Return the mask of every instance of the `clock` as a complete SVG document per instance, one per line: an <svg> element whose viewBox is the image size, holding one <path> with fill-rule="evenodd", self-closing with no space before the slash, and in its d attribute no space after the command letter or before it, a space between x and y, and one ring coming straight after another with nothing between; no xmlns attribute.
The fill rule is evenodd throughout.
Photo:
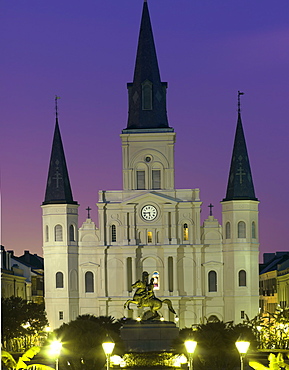
<svg viewBox="0 0 289 370"><path fill-rule="evenodd" d="M147 221L151 221L155 219L157 216L157 210L154 206L150 205L147 205L142 208L141 213L142 218Z"/></svg>

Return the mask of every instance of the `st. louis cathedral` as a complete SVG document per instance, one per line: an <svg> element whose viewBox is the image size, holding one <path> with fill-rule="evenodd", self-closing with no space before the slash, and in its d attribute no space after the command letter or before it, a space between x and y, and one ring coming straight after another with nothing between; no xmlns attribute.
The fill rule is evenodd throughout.
<svg viewBox="0 0 289 370"><path fill-rule="evenodd" d="M97 202L99 225L97 226L90 217L78 228L78 204L73 198L57 117L52 147L45 198L42 205L43 215L43 249L45 265L45 293L46 309L50 325L53 329L83 314L110 315L116 318L127 317L138 318L141 308L131 304L132 311L124 307L124 303L133 295L132 284L142 277L143 271L147 271L154 284L154 294L161 299L170 299L178 317L180 327L190 326L204 317L239 322L247 315L252 319L258 312L258 256L259 252L258 231L258 201L255 194L239 108L237 125L226 195L222 202L222 225L211 214L201 225L200 216L202 203L199 189L174 189L174 155L175 133L167 120L166 101L167 83L161 81L147 2L144 1L133 82L128 84L129 108L127 127L121 132L123 177L123 190L99 191L99 198ZM160 311L165 320L173 321L175 316L165 304Z"/></svg>

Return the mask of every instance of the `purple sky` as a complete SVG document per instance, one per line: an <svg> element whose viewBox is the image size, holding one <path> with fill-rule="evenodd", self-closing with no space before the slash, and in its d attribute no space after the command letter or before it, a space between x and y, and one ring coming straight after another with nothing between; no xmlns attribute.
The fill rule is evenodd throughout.
<svg viewBox="0 0 289 370"><path fill-rule="evenodd" d="M98 190L120 190L122 186L120 132L126 127L128 106L126 84L132 81L142 5L142 0L95 0L75 1L3 0L0 7L1 82L0 86L1 124L1 145L2 245L20 255L25 250L42 255L41 204L44 198L55 118L54 107L54 95L59 94L59 121L74 198L79 202L79 225L86 219L86 206L92 207L91 216L96 222ZM242 117L256 193L260 201L260 252L289 250L288 204L289 112L289 0L254 0L148 0L162 81L168 81L167 103L169 123L177 133L175 152L175 182L177 188L200 188L203 202L202 220L208 216L210 202L214 204L214 215L221 221L221 200L225 195L237 117L237 90L245 91L242 97Z"/></svg>

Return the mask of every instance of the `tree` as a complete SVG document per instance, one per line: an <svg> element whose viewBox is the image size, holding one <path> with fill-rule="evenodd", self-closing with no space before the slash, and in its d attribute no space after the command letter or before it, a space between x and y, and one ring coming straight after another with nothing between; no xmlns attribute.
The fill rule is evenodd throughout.
<svg viewBox="0 0 289 370"><path fill-rule="evenodd" d="M278 307L274 313L269 313L269 312L257 315L254 319L250 320L247 316L244 324L252 329L256 336L258 341L258 349L289 349L289 308L282 308Z"/></svg>
<svg viewBox="0 0 289 370"><path fill-rule="evenodd" d="M233 322L224 322L217 320L213 321L208 321L195 326L193 329L189 328L182 329L176 343L176 348L179 353L185 352L184 341L192 336L197 343L197 345L194 356L194 368L200 370L206 369L207 370L222 370L224 369L229 370L233 369L239 365L239 355L235 346L235 343L241 333L246 336L254 348L256 341L251 329L243 325L234 325Z"/></svg>
<svg viewBox="0 0 289 370"><path fill-rule="evenodd" d="M5 349L9 351L20 351L32 346L38 339L39 334L43 331L44 327L48 325L44 305L31 302L29 302L19 297L12 297L6 298L2 298L1 324L2 344Z"/></svg>
<svg viewBox="0 0 289 370"><path fill-rule="evenodd" d="M63 345L60 360L61 367L73 370L90 369L101 369L105 363L105 355L102 348L102 344L106 339L108 335L114 341L116 345L114 353L121 353L122 349L119 331L121 324L115 321L115 320L112 316L106 317L104 316L96 317L92 315L82 315L77 317L74 321L64 324L54 331L55 338L61 341Z"/></svg>

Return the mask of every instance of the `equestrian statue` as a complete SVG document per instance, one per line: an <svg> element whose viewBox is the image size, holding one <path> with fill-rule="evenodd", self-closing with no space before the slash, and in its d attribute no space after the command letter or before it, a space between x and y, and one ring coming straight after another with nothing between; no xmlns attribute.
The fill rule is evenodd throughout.
<svg viewBox="0 0 289 370"><path fill-rule="evenodd" d="M144 313L142 319L145 320L152 320L160 317L157 310L161 309L163 303L167 304L169 309L172 313L176 314L173 308L170 300L168 299L161 300L155 297L154 290L154 278L151 278L149 283L148 281L149 275L145 270L142 274L142 280L137 280L133 285L132 283L132 288L136 290L132 299L128 299L125 303L124 308L132 309L128 306L132 303L136 304L138 308L145 307L149 307L150 310Z"/></svg>

